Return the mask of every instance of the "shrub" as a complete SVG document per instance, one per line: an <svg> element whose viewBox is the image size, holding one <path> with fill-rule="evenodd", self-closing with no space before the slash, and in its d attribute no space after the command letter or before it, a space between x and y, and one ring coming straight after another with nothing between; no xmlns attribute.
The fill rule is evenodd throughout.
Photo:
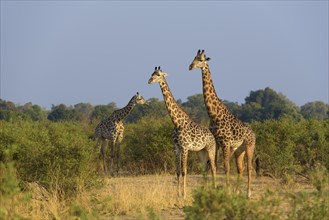
<svg viewBox="0 0 329 220"><path fill-rule="evenodd" d="M173 144L172 135L174 127L169 117L159 118L152 118L146 117L135 123L126 125L125 136L123 140L123 166L131 172L136 173L154 173L169 172L174 173L176 169L175 166L175 155L173 149ZM199 160L197 152L189 152L188 161L188 173L198 172L199 173L204 170L203 166L198 163Z"/></svg>
<svg viewBox="0 0 329 220"><path fill-rule="evenodd" d="M196 190L193 196L194 200L192 205L184 208L184 212L186 213L186 219L245 219L278 219L279 213L274 214L273 211L278 203L277 199L273 197L270 198L270 194L266 194L261 200L261 202L253 201L249 200L244 194L240 194L232 193L226 188L221 188L213 189L203 187Z"/></svg>
<svg viewBox="0 0 329 220"><path fill-rule="evenodd" d="M175 157L173 151L172 134L173 126L169 118L163 119L165 120L149 118L144 118L137 122L139 123L129 124L126 127L125 136L123 140L123 165L129 170L134 172L151 173L169 170L174 170L175 164Z"/></svg>
<svg viewBox="0 0 329 220"><path fill-rule="evenodd" d="M329 120L325 121L311 120L304 120L297 121L288 117L286 117L279 120L270 120L262 122L253 122L252 126L256 133L256 146L257 152L261 161L261 168L276 177L281 177L302 172L305 173L309 168L313 167L316 162L321 162L325 167L329 168L329 157L327 156L329 153Z"/></svg>
<svg viewBox="0 0 329 220"><path fill-rule="evenodd" d="M65 194L71 194L75 192L78 184L90 185L94 176L94 159L97 153L94 148L94 143L88 139L82 128L79 124L66 122L61 123L41 122L16 121L14 122L3 122L4 126L1 129L0 140L1 138L0 154L1 161L15 161L19 179L26 182L38 182L48 189L59 189Z"/></svg>

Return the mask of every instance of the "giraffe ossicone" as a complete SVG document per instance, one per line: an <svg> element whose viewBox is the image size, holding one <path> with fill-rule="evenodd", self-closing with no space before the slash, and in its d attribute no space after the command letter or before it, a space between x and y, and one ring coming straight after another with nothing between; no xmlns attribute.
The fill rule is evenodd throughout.
<svg viewBox="0 0 329 220"><path fill-rule="evenodd" d="M173 142L176 159L177 190L179 196L180 194L180 175L183 179L183 195L184 201L186 194L186 185L187 163L188 151L203 151L201 150L207 151L212 173L213 186L215 186L216 164L215 158L216 150L216 143L215 139L210 130L201 126L193 121L182 108L178 105L171 92L167 82L165 78L168 74L162 71L160 67L156 67L149 80L148 81L149 84L154 83L159 83L164 99L168 112L174 125L173 136Z"/></svg>
<svg viewBox="0 0 329 220"><path fill-rule="evenodd" d="M248 186L247 194L250 199L251 195L251 182L252 162L252 158L255 150L256 136L251 127L244 123L235 116L231 112L223 102L219 99L215 90L211 76L211 73L207 61L210 60L205 54L205 50L198 50L197 54L190 65L188 70L192 70L196 68L200 68L202 73L203 93L205 105L211 122L210 129L214 135L217 143L217 148L222 147L224 158L224 165L226 176L226 182L229 183L230 161L230 156L234 153L238 172L238 178L241 178L244 170L244 157L247 153Z"/></svg>
<svg viewBox="0 0 329 220"><path fill-rule="evenodd" d="M121 109L116 110L107 118L103 120L96 126L95 131L95 136L100 146L100 158L102 159L104 172L107 173L108 168L107 167L106 155L106 151L108 144L110 147L110 172L113 176L114 172L114 165L116 165L115 171L118 174L120 167L120 145L122 141L124 132L124 126L123 121L133 109L135 105L140 105L147 104L146 99L137 92L131 99L125 107Z"/></svg>

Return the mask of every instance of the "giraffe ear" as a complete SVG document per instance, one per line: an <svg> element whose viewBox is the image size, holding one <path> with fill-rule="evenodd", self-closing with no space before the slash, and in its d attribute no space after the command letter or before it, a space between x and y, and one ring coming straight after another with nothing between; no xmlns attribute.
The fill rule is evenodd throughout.
<svg viewBox="0 0 329 220"><path fill-rule="evenodd" d="M206 57L206 61L208 61L212 59L210 57Z"/></svg>

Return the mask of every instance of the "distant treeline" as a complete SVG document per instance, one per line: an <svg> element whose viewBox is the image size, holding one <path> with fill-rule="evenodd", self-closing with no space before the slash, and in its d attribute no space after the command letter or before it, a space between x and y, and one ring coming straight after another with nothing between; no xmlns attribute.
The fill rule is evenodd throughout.
<svg viewBox="0 0 329 220"><path fill-rule="evenodd" d="M270 119L278 119L284 116L291 116L292 118L299 119L303 118L308 119L313 119L324 120L329 119L329 105L321 101L316 101L307 103L299 107L291 101L284 95L275 91L268 87L255 91L251 91L249 95L245 99L245 103L240 104L224 100L223 101L236 116L244 122L259 121L264 121ZM72 106L66 106L65 104L55 105L49 110L44 109L37 105L30 102L23 105L17 105L12 102L0 99L0 120L10 121L19 118L26 120L39 121L45 120L56 121L78 121L86 123L92 123L108 117L112 112L118 108L115 102L111 102L106 105L98 105L94 106L88 103L79 103ZM144 117L160 118L168 115L164 101L154 98L150 98L148 106L137 106L126 119L127 123L135 122ZM206 125L209 121L202 94L197 94L187 98L187 102L178 101L185 111L196 121Z"/></svg>

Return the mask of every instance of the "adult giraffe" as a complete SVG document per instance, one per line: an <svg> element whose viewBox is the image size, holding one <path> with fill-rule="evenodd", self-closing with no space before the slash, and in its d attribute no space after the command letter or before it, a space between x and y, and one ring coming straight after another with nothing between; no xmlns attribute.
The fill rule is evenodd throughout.
<svg viewBox="0 0 329 220"><path fill-rule="evenodd" d="M147 104L145 99L137 91L137 94L133 96L129 102L124 108L116 110L107 118L103 120L96 126L95 131L95 137L98 141L101 147L100 152L100 156L103 160L103 164L104 172L107 173L106 156L106 151L107 145L110 145L110 171L113 175L114 167L114 159L116 164L116 173L118 174L120 166L120 145L123 138L124 127L123 121L137 104Z"/></svg>
<svg viewBox="0 0 329 220"><path fill-rule="evenodd" d="M183 198L185 201L186 190L185 192L186 184L187 163L188 151L207 151L212 173L213 186L215 187L215 183L216 167L215 163L216 145L215 139L213 135L209 129L203 127L191 120L187 114L177 103L172 94L165 78L168 74L162 71L160 67L156 67L150 78L147 84L159 83L164 99L168 112L171 118L174 125L174 132L173 136L174 144L174 148L176 156L176 171L178 182L177 187L179 196L180 192L180 173L183 178Z"/></svg>
<svg viewBox="0 0 329 220"><path fill-rule="evenodd" d="M238 173L238 179L241 179L244 169L244 157L247 153L248 186L248 198L251 198L251 183L252 159L255 149L256 137L251 127L241 121L234 115L231 112L218 97L215 90L211 77L211 73L209 67L208 62L210 58L206 56L204 50L198 50L197 54L189 67L189 71L200 67L202 74L203 90L204 102L211 122L210 129L214 135L216 140L217 148L222 147L224 159L224 165L226 176L226 182L229 183L230 161L230 156L234 153L236 161Z"/></svg>

